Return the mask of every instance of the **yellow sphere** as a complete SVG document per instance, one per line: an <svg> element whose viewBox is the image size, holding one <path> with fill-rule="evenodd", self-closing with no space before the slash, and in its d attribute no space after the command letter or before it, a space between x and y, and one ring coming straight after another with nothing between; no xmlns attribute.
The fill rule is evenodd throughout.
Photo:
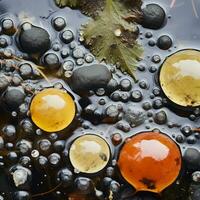
<svg viewBox="0 0 200 200"><path fill-rule="evenodd" d="M54 132L62 130L68 126L70 125L74 118L76 110L76 107L74 102L72 98L68 93L63 90L52 88L48 88L50 89L45 89L34 96L34 97L31 103L30 109L31 117L34 123L41 129L47 132Z"/></svg>
<svg viewBox="0 0 200 200"><path fill-rule="evenodd" d="M107 164L110 158L110 149L106 141L102 138L96 135L92 135L88 134L80 137L75 140L70 147L69 156L71 163L75 169L81 172L86 173L96 173L102 170Z"/></svg>
<svg viewBox="0 0 200 200"><path fill-rule="evenodd" d="M183 50L174 54L166 59L161 68L160 73L159 79L161 87L166 96L173 102L181 106L188 107L186 106L192 107L199 106L200 104L200 52L196 50Z"/></svg>

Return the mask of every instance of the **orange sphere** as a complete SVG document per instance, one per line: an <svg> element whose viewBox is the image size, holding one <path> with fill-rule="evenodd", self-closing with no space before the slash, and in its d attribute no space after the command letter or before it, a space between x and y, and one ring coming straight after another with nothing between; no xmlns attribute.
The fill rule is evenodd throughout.
<svg viewBox="0 0 200 200"><path fill-rule="evenodd" d="M175 142L165 135L161 133L151 132L145 132L136 135L129 139L122 148L120 152L118 163L119 168L123 177L138 191L148 191L152 192L159 193L174 182L179 174L181 167L182 162L181 157L181 153L178 147Z"/></svg>
<svg viewBox="0 0 200 200"><path fill-rule="evenodd" d="M75 115L76 107L74 101L70 95L65 91L60 89L50 88L49 89L45 89L34 96L34 97L31 103L30 109L31 117L34 123L40 128L45 131L50 132L54 132L62 130L68 126L73 120Z"/></svg>

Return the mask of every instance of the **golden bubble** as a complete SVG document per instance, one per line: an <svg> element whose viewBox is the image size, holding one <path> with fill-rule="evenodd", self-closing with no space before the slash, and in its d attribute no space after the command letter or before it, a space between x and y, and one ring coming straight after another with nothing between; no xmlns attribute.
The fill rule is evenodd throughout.
<svg viewBox="0 0 200 200"><path fill-rule="evenodd" d="M66 92L64 90L52 88L48 88L50 89L45 89L34 96L34 97L31 103L30 109L31 117L34 123L41 129L48 132L54 132L62 130L68 126L70 125L74 118L76 110L76 107L74 101L70 95Z"/></svg>
<svg viewBox="0 0 200 200"><path fill-rule="evenodd" d="M72 144L70 148L69 154L70 160L74 168L80 172L87 173L96 173L102 170L107 164L110 158L110 151L109 147L107 143L104 139L99 136L95 135L88 134L80 137L75 140Z"/></svg>
<svg viewBox="0 0 200 200"><path fill-rule="evenodd" d="M188 106L192 107L199 106L200 104L200 52L196 50L182 50L172 55L166 59L161 68L160 73L159 79L161 87L166 96L173 102L178 105L186 107Z"/></svg>

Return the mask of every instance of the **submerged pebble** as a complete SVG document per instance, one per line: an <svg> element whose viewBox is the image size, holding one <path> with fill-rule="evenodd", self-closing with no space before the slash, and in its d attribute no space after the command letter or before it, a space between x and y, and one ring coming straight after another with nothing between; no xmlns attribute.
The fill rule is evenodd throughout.
<svg viewBox="0 0 200 200"><path fill-rule="evenodd" d="M158 29L162 27L164 23L166 15L164 9L157 4L148 4L142 11L143 15L142 26L146 28L154 29Z"/></svg>
<svg viewBox="0 0 200 200"><path fill-rule="evenodd" d="M21 49L27 53L43 53L49 49L50 47L50 37L48 32L44 29L40 27L37 27L31 24L25 23L24 25L23 23L21 30L19 34L19 41Z"/></svg>
<svg viewBox="0 0 200 200"><path fill-rule="evenodd" d="M81 67L75 70L74 71L71 78L71 83L70 83L74 91L79 92L97 89L98 88L106 87L112 76L111 73L107 67L103 65L97 64L95 64L93 65Z"/></svg>

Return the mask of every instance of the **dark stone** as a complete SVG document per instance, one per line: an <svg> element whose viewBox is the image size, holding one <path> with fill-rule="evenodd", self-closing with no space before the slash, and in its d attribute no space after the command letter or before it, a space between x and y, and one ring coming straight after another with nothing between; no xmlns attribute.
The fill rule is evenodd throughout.
<svg viewBox="0 0 200 200"><path fill-rule="evenodd" d="M154 119L155 123L159 124L160 125L165 124L167 121L167 116L165 111L160 111L156 113L155 114Z"/></svg>
<svg viewBox="0 0 200 200"><path fill-rule="evenodd" d="M58 56L54 53L47 53L44 57L44 63L48 68L53 69L58 69L60 66L60 61Z"/></svg>
<svg viewBox="0 0 200 200"><path fill-rule="evenodd" d="M156 4L149 4L142 10L143 14L142 26L146 28L155 29L157 29L161 28L165 20L166 15L164 10L163 9L163 8Z"/></svg>
<svg viewBox="0 0 200 200"><path fill-rule="evenodd" d="M185 152L183 156L183 159L185 163L187 169L192 170L197 170L199 168L200 158L200 152L196 149L192 148L188 148Z"/></svg>
<svg viewBox="0 0 200 200"><path fill-rule="evenodd" d="M89 193L93 192L94 189L93 186L91 179L84 177L79 177L75 180L75 184L77 188L81 193L86 194L91 194Z"/></svg>
<svg viewBox="0 0 200 200"><path fill-rule="evenodd" d="M8 87L8 88L5 92L3 98L5 104L7 108L7 109L11 110L15 110L16 109L23 103L25 96L25 94L23 90L17 87Z"/></svg>
<svg viewBox="0 0 200 200"><path fill-rule="evenodd" d="M144 123L146 119L146 116L143 111L135 108L136 107L130 106L129 106L126 111L124 115L124 119L129 123L131 127L136 127Z"/></svg>
<svg viewBox="0 0 200 200"><path fill-rule="evenodd" d="M14 200L30 200L31 199L30 194L26 191L18 191L14 193Z"/></svg>
<svg viewBox="0 0 200 200"><path fill-rule="evenodd" d="M27 23L26 22L23 26L22 24L22 28L19 35L19 39L20 45L23 51L27 53L43 53L49 49L50 47L50 37L47 31L40 27L37 27Z"/></svg>
<svg viewBox="0 0 200 200"><path fill-rule="evenodd" d="M191 200L199 200L200 198L200 188L196 188L196 190L192 191L191 198Z"/></svg>
<svg viewBox="0 0 200 200"><path fill-rule="evenodd" d="M94 65L87 66L79 68L74 71L72 76L71 79L71 85L74 91L75 90L77 92L93 90L99 88L105 88L110 80L112 78L111 73L106 66L98 64L94 64Z"/></svg>
<svg viewBox="0 0 200 200"><path fill-rule="evenodd" d="M162 35L162 36L158 38L157 43L157 45L160 49L164 50L168 50L172 45L172 39L167 35Z"/></svg>

